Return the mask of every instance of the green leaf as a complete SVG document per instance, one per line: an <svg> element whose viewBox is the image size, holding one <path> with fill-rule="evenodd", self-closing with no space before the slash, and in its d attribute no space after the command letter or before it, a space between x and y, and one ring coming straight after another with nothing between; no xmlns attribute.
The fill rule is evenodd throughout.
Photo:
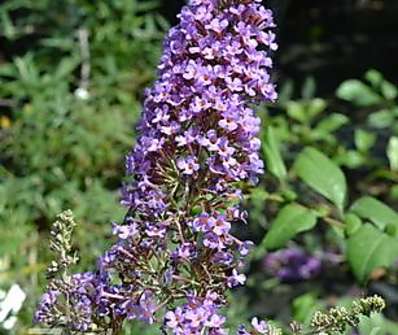
<svg viewBox="0 0 398 335"><path fill-rule="evenodd" d="M292 101L290 101L286 103L286 110L289 117L302 123L305 123L307 120L307 116L305 112L305 104L302 102Z"/></svg>
<svg viewBox="0 0 398 335"><path fill-rule="evenodd" d="M268 170L276 177L281 180L285 178L287 174L286 168L280 153L278 140L272 127L268 127L265 134L265 140L263 143L263 150L266 163Z"/></svg>
<svg viewBox="0 0 398 335"><path fill-rule="evenodd" d="M337 90L336 94L340 99L348 101L360 107L364 107L373 105L378 103L382 101L382 98L369 87L360 81L352 79L353 80L348 80L342 83Z"/></svg>
<svg viewBox="0 0 398 335"><path fill-rule="evenodd" d="M273 222L270 229L262 243L265 248L270 249L276 249L282 247L290 240L298 234L305 231L311 230L317 224L317 217L315 212L298 204L294 203L285 206L278 214L276 218Z"/></svg>
<svg viewBox="0 0 398 335"><path fill-rule="evenodd" d="M365 224L347 241L347 258L352 270L358 281L362 283L366 282L373 270L380 267L388 267L396 261L398 253L398 239L393 238L385 234L370 224Z"/></svg>
<svg viewBox="0 0 398 335"><path fill-rule="evenodd" d="M335 157L334 156L334 161L338 163L340 165L346 166L349 168L354 169L359 167L365 163L365 158L363 154L355 150L349 150L345 151L345 148L344 150Z"/></svg>
<svg viewBox="0 0 398 335"><path fill-rule="evenodd" d="M381 91L384 97L389 100L394 100L398 95L398 90L396 86L391 83L387 81L383 81L383 82L381 85Z"/></svg>
<svg viewBox="0 0 398 335"><path fill-rule="evenodd" d="M387 128L391 126L391 125L394 121L394 113L390 110L384 109L373 113L369 115L368 120L369 125L375 128L381 129L382 128Z"/></svg>
<svg viewBox="0 0 398 335"><path fill-rule="evenodd" d="M371 83L372 87L376 89L378 88L384 79L382 74L378 71L374 69L371 69L366 72L365 77L366 80Z"/></svg>
<svg viewBox="0 0 398 335"><path fill-rule="evenodd" d="M318 301L316 296L313 292L309 292L299 296L293 300L292 306L293 312L293 318L297 321L306 324L311 320L312 316L317 309L321 309L322 304Z"/></svg>
<svg viewBox="0 0 398 335"><path fill-rule="evenodd" d="M4 10L3 9L0 13L0 21L5 37L9 39L13 39L16 35L16 30L8 13Z"/></svg>
<svg viewBox="0 0 398 335"><path fill-rule="evenodd" d="M376 135L372 133L365 131L361 129L357 129L355 132L354 136L355 144L359 151L363 152L367 152L370 148L372 148L376 141Z"/></svg>
<svg viewBox="0 0 398 335"><path fill-rule="evenodd" d="M296 161L294 168L300 178L312 188L335 204L341 211L343 211L347 190L346 180L344 175L340 168L332 161L317 149L308 147L301 152Z"/></svg>
<svg viewBox="0 0 398 335"><path fill-rule="evenodd" d="M319 98L314 98L308 102L307 110L306 113L308 116L307 118L310 120L321 113L325 110L327 106L327 102L323 99Z"/></svg>
<svg viewBox="0 0 398 335"><path fill-rule="evenodd" d="M374 313L369 317L361 316L360 319L361 320L358 328L360 335L383 335L387 334L392 335L398 335L398 329L391 321L387 319L381 314Z"/></svg>
<svg viewBox="0 0 398 335"><path fill-rule="evenodd" d="M79 59L72 57L70 57L66 58L66 57L62 59L57 67L55 72L54 75L57 80L61 80L73 73L74 69L75 70L79 63Z"/></svg>
<svg viewBox="0 0 398 335"><path fill-rule="evenodd" d="M398 171L398 137L393 136L393 137L390 138L387 148L387 154L390 164L390 166L391 170L396 171Z"/></svg>
<svg viewBox="0 0 398 335"><path fill-rule="evenodd" d="M395 224L388 224L384 230L387 235L394 237L398 237L398 226L395 222Z"/></svg>
<svg viewBox="0 0 398 335"><path fill-rule="evenodd" d="M315 130L330 133L335 131L341 127L349 122L349 118L346 116L342 114L337 113L333 113L320 121L316 127Z"/></svg>
<svg viewBox="0 0 398 335"><path fill-rule="evenodd" d="M294 84L292 80L290 79L286 80L279 91L278 102L280 104L284 104L290 100L291 100L294 92Z"/></svg>
<svg viewBox="0 0 398 335"><path fill-rule="evenodd" d="M307 100L312 99L315 95L316 88L316 84L315 79L311 76L310 76L306 78L304 84L302 88L302 98Z"/></svg>
<svg viewBox="0 0 398 335"><path fill-rule="evenodd" d="M351 236L357 232L360 227L361 227L362 223L361 219L356 215L353 213L348 213L345 217L344 224L345 222L345 231L348 236Z"/></svg>
<svg viewBox="0 0 398 335"><path fill-rule="evenodd" d="M360 335L398 335L398 323L388 319L381 314L374 313L370 317L360 316L361 321L358 328Z"/></svg>
<svg viewBox="0 0 398 335"><path fill-rule="evenodd" d="M351 207L350 210L355 213L359 216L365 219L368 219L374 223L378 228L383 229L389 224L392 224L398 226L398 213L391 208L380 201L374 198L369 196L365 196L356 201Z"/></svg>
<svg viewBox="0 0 398 335"><path fill-rule="evenodd" d="M398 201L398 184L393 186L392 186L390 190L389 195L393 200Z"/></svg>

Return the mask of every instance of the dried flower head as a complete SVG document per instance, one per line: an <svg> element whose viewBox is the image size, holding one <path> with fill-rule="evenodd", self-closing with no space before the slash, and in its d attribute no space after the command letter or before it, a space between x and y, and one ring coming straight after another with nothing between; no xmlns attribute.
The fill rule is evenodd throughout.
<svg viewBox="0 0 398 335"><path fill-rule="evenodd" d="M344 307L335 307L326 312L316 312L313 317L311 322L311 326L316 333L321 333L326 335L345 332L348 326L357 327L360 321L360 316L365 316L369 317L372 313L380 313L385 307L385 301L380 297L376 295L372 297L363 298L353 302L352 308L348 309Z"/></svg>

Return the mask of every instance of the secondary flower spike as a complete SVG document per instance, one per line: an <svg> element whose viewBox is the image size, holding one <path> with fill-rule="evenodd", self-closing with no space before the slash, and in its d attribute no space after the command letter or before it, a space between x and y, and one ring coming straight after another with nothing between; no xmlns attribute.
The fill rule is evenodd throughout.
<svg viewBox="0 0 398 335"><path fill-rule="evenodd" d="M164 44L164 52L159 66L158 79L147 92L136 146L126 159L126 169L132 181L123 187L122 202L129 209L124 222L112 228L118 240L98 261L98 270L92 277L91 290L80 291L71 285L85 300L81 302L93 316L84 318L91 324L79 325L79 329L112 329L116 333L125 319L139 319L150 323L161 322L164 331L173 334L227 334L224 325L225 319L217 312L225 303L226 289L244 284L246 278L240 271L243 260L253 243L239 240L230 233L234 225L244 222L247 215L239 206L242 195L240 185L245 182L256 183L258 175L263 172L263 163L259 157L260 141L256 136L260 128L260 121L251 107L258 102L275 100L277 95L270 78L272 63L270 55L276 48L272 12L264 8L259 0L191 0L178 16L179 24L170 30ZM49 320L42 315L51 312L51 305L56 306L58 294L51 292L51 299L45 299L44 308L39 305L38 321Z"/></svg>

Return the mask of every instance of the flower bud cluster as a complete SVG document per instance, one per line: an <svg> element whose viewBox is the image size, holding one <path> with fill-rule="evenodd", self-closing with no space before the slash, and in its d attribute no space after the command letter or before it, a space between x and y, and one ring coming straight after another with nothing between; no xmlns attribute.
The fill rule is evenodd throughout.
<svg viewBox="0 0 398 335"><path fill-rule="evenodd" d="M47 271L47 276L49 280L48 290L41 298L38 309L35 314L35 321L50 326L63 327L83 332L88 330L93 324L92 298L95 296L97 281L96 276L92 273L85 273L72 275L69 268L78 262L78 258L72 247L72 237L76 224L72 212L68 210L59 215L52 227L51 234L50 248L56 256L54 261L51 262Z"/></svg>
<svg viewBox="0 0 398 335"><path fill-rule="evenodd" d="M330 335L337 333L344 333L348 326L356 327L359 324L361 316L369 317L373 313L380 313L385 307L385 302L380 296L374 295L376 296L359 299L358 301L354 301L352 308L348 309L344 307L335 307L326 312L316 312L312 318L311 325L315 332Z"/></svg>

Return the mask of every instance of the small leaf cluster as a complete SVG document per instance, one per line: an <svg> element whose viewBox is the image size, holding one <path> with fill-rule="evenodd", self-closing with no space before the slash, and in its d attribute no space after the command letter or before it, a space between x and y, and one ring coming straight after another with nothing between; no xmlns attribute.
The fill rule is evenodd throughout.
<svg viewBox="0 0 398 335"><path fill-rule="evenodd" d="M0 261L1 267L0 288L5 289L17 280L31 297L28 308L32 309L41 285L39 274L44 270L49 256L45 248L41 248L42 238L46 238L56 214L67 208L72 208L85 229L78 229L74 247L89 250L81 267L93 262L105 247L110 221L123 218L123 211L118 202L118 190L121 185L124 167L123 156L131 148L134 126L140 111L140 101L143 90L154 77L154 69L160 53L161 40L168 25L156 11L159 5L157 1L127 1L23 0L12 0L0 3L0 32L2 43L0 54L0 213ZM30 327L32 310L21 313L26 327Z"/></svg>
<svg viewBox="0 0 398 335"><path fill-rule="evenodd" d="M352 133L352 144L356 147L355 154L368 162L357 166L347 163L342 157L353 151L342 137L347 135L345 128L351 129L350 123L356 122L343 113L335 114L326 113L327 109L335 106L330 102L314 97L314 82L310 78L304 85L301 100L289 100L287 91L290 87L283 89L280 105L275 111L270 107L264 121L269 125L264 129L263 140L263 152L268 174L264 179L261 188L253 190L251 204L254 209L254 220L263 215L274 218L270 224L264 221L267 231L263 239L259 253L284 247L293 241L305 241L305 235L312 234L319 241L317 246L312 244L319 252L329 235L333 241L325 242L337 246L350 266L352 272L360 283L366 283L377 269L391 267L397 259L398 249L398 212L389 204L394 198L394 190L398 181L398 176L393 168L394 162L390 141L376 144L376 140L381 134L369 122L375 112L371 109L366 111L365 125L370 129L366 131L357 126ZM385 80L378 71L372 70L366 74L366 79L372 83L369 87L357 80L350 80L342 84L337 91L337 97L351 102L355 108L389 106L391 114L395 105L394 85ZM354 97L363 96L365 85L373 97L359 102ZM374 146L385 154L380 158L370 150ZM388 124L388 132L394 134L396 123ZM365 176L358 179L352 177L354 172ZM326 229L327 235L315 234ZM327 128L333 124L331 119L332 114L336 126ZM286 117L279 114L286 111Z"/></svg>

